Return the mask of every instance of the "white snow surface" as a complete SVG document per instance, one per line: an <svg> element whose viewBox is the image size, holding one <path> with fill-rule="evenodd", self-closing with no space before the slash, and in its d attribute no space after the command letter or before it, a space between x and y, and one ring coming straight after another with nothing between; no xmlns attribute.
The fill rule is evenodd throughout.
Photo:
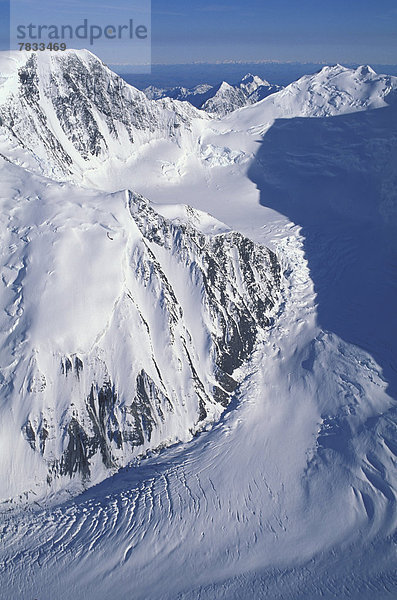
<svg viewBox="0 0 397 600"><path fill-rule="evenodd" d="M100 600L290 599L387 600L396 596L397 326L396 318L397 150L396 78L376 74L369 66L351 70L338 65L301 79L279 92L219 120L202 119L190 108L186 129L176 143L157 128L165 109L154 102L151 115L160 115L153 134L140 133L133 146L113 158L112 153L85 158L64 143L72 161L66 174L46 149L39 161L31 145L23 149L0 123L0 158L2 306L1 349L2 385L9 384L15 399L11 406L3 400L0 439L0 465L10 501L3 504L0 555L0 577L3 600L19 597ZM262 333L250 362L241 369L237 391L225 413L212 413L205 430L192 440L185 430L189 419L171 422L170 443L181 442L144 458L104 480L105 472L98 470L98 484L77 497L73 482L48 489L48 497L16 496L17 491L31 489L45 475L41 462L10 425L32 410L26 398L17 399L21 382L13 381L12 373L30 373L23 363L30 350L51 348L59 354L88 353L111 319L107 358L129 385L125 355L142 358L129 347L140 326L131 334L114 306L126 285L126 260L141 234L132 228L124 189L131 189L149 198L157 212L176 223L191 223L192 215L186 204L193 206L195 227L208 237L235 230L275 250L282 266L281 300L271 326ZM8 64L0 69L1 105L20 95L14 66ZM206 361L199 305L193 302L189 318L199 365ZM170 368L169 377L182 396L190 384ZM153 338L162 341L153 307L147 306ZM64 144L58 121L49 118L51 132ZM46 115L52 114L44 93L39 100ZM105 141L115 143L97 114ZM40 67L44 80L57 63ZM14 106L24 120L25 108L16 99ZM76 51L76 61L97 60ZM183 110L171 100L166 111ZM95 311L86 301L95 296ZM190 296L183 280L179 289ZM174 262L166 272L172 277ZM163 372L169 359L165 352Z"/></svg>
<svg viewBox="0 0 397 600"><path fill-rule="evenodd" d="M229 228L207 214L183 205L161 205L157 214L144 199L127 191L109 194L43 179L0 159L4 197L1 204L2 226L2 265L0 357L2 386L0 430L1 450L0 471L2 476L1 499L7 507L26 494L30 501L70 486L70 475L74 475L71 485L82 489L99 481L147 450L189 439L196 432L218 419L225 408L211 399L216 382L216 339L222 335L222 310L226 320L248 305L247 286L271 288L273 280L261 280L260 272L252 271L253 278L244 283L245 264L241 263ZM217 304L206 288L206 269L212 241L221 245L214 257L235 281L226 282L225 290L233 304ZM78 437L69 435L75 419L84 428L84 436L91 436L94 444L105 435L106 449L101 445L93 453L88 481L80 459L74 459ZM150 396L154 412L142 409L142 386ZM227 273L210 277L216 295L217 284ZM136 432L136 410L140 413L142 438ZM103 395L107 390L110 396L104 405Z"/></svg>

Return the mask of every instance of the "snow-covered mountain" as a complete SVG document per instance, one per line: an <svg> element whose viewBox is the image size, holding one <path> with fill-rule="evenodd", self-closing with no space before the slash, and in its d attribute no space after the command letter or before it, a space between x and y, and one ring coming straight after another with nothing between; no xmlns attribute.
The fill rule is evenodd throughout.
<svg viewBox="0 0 397 600"><path fill-rule="evenodd" d="M214 600L248 598L383 600L395 597L396 465L396 224L397 80L366 67L351 70L338 65L321 70L256 103L215 119L185 102L169 99L151 100L116 77L91 53L71 51L50 57L16 53L0 65L0 272L0 470L3 502L0 553L0 579L3 598L52 596L58 600L88 599Z"/></svg>
<svg viewBox="0 0 397 600"><path fill-rule="evenodd" d="M238 369L246 363L275 306L279 287L279 266L274 254L202 213L186 207L160 207L157 211L143 198L132 193L100 194L50 182L1 160L3 226L2 231L1 345L1 435L14 449L1 458L2 499L32 490L37 495L36 484L66 476L93 482L108 476L107 470L125 466L135 456L147 450L189 439L194 432L216 419L227 406L239 380ZM7 477L18 468L18 479ZM55 482L55 488L66 484Z"/></svg>
<svg viewBox="0 0 397 600"><path fill-rule="evenodd" d="M241 81L236 84L230 84L224 81L216 86L211 86L207 84L201 84L190 89L182 87L176 87L168 89L162 89L151 86L143 90L149 99L158 99L166 97L182 101L187 101L196 107L206 111L214 116L221 117L235 110L244 106L256 103L271 94L280 90L281 86L273 85L257 76L248 73Z"/></svg>
<svg viewBox="0 0 397 600"><path fill-rule="evenodd" d="M2 84L0 94L0 152L15 163L50 177L60 179L71 178L78 179L85 171L100 168L111 158L113 162L124 162L138 153L142 145L165 139L171 144L177 145L189 153L194 122L207 118L205 114L186 103L182 103L165 98L157 102L149 101L142 92L128 85L118 76L112 72L96 57L89 52L68 50L59 55L42 53L13 53L3 59L0 68L0 80Z"/></svg>
<svg viewBox="0 0 397 600"><path fill-rule="evenodd" d="M254 104L235 110L236 106L230 95L228 84L222 85L214 96L206 101L226 107L233 103L233 113L212 121L204 110L198 110L189 103L167 98L148 100L144 94L126 83L88 51L70 51L58 55L13 53L2 61L0 72L0 153L15 164L57 180L66 180L112 192L127 187L134 189L144 187L149 180L161 185L178 181L183 174L203 164L212 166L246 162L253 156L236 132L252 135L264 133L277 118L292 118L302 116L329 116L384 106L395 99L397 78L377 74L369 67L361 67L355 70L340 66L326 67L316 74L307 76ZM258 78L247 76L230 94L259 94L261 87Z"/></svg>
<svg viewBox="0 0 397 600"><path fill-rule="evenodd" d="M337 65L330 67L325 67L317 73L305 76L281 90L254 104L235 111L221 119L215 120L204 131L200 139L200 151L202 159L210 168L234 164L246 164L253 159L258 148L253 136L266 135L277 119L292 119L300 117L318 118L335 116L386 107L397 102L397 77L377 74L367 65L352 69Z"/></svg>
<svg viewBox="0 0 397 600"><path fill-rule="evenodd" d="M208 84L198 84L192 88L188 88L181 86L170 88L158 88L154 86L149 86L143 90L145 94L149 99L154 100L162 99L167 97L175 100L186 101L188 102L197 108L200 108L207 99L212 96L212 92L215 87Z"/></svg>
<svg viewBox="0 0 397 600"><path fill-rule="evenodd" d="M272 106L278 117L285 118L292 116L321 116L332 115L382 106L383 99L396 92L396 77L379 75L369 66L361 66L356 69L347 68L340 65L329 67L324 67L320 72L305 76L284 88L274 85L256 76L248 74L238 83L233 85L223 82L217 86L200 85L190 89L183 88L159 89L152 87L143 90L150 99L170 98L186 101L198 108L205 110L213 116L222 117L246 106L255 105L249 114L260 114L266 106L267 111ZM265 104L257 107L256 104L269 97Z"/></svg>
<svg viewBox="0 0 397 600"><path fill-rule="evenodd" d="M346 68L340 65L325 67L315 74L305 76L287 86L280 91L251 106L232 115L222 121L221 127L237 127L244 132L253 127L272 122L277 118L314 117L322 117L335 116L365 110L385 107L395 102L397 98L397 78L392 76L378 75L370 66L362 66L355 69Z"/></svg>

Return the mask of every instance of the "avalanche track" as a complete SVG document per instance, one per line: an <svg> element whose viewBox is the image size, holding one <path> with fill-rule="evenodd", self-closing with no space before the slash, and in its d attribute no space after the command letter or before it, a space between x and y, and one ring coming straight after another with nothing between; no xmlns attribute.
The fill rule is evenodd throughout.
<svg viewBox="0 0 397 600"><path fill-rule="evenodd" d="M397 589L397 575L390 570L396 539L392 536L396 520L394 494L387 482L396 449L388 433L390 401L378 367L368 355L317 328L314 290L302 247L303 241L298 227L281 218L265 231L284 256L283 303L275 323L260 342L254 356L255 373L246 377L234 402L218 424L188 444L173 447L142 461L139 468L128 468L75 499L59 505L32 508L2 516L1 567L2 599L46 598L51 589L51 597L64 600L80 597L88 600L123 599L272 598L353 598L359 589L361 598L392 598ZM349 427L357 432L343 461L338 456L338 443L344 445ZM326 417L321 410L321 401L333 396L335 413ZM373 400L359 404L353 399L359 395ZM367 554L364 562L363 544Z"/></svg>

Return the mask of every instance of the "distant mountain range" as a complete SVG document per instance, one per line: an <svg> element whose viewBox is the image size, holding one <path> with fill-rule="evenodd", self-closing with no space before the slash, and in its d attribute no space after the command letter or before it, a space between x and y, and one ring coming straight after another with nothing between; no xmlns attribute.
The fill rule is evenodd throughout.
<svg viewBox="0 0 397 600"><path fill-rule="evenodd" d="M273 93L278 91L282 88L276 85L272 85L266 81L257 76L246 74L239 83L232 85L224 81L218 85L213 86L206 84L201 84L189 89L182 87L176 87L168 89L161 89L151 86L143 90L148 98L156 100L167 97L177 100L188 102L197 108L204 110L213 115L221 117L241 107L258 102Z"/></svg>

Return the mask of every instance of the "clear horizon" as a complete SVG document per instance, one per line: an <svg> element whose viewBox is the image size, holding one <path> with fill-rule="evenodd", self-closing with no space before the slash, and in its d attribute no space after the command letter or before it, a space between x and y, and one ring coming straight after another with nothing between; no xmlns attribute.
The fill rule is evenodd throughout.
<svg viewBox="0 0 397 600"><path fill-rule="evenodd" d="M200 4L191 0L153 0L151 14L152 64L170 65L203 63L208 64L235 62L246 63L263 62L386 64L395 65L397 61L397 7L394 0L353 0L349 3L339 0L326 4L313 0L302 0L299 4L294 0L247 0L243 3L239 0L209 0ZM77 25L85 18L103 25L109 19L117 25L134 16L138 19L146 0L129 1L120 0L113 6L108 1L72 0L66 5L55 5L49 0L34 3L30 0L11 0L11 11L14 24L31 13L39 23L45 23L55 14L58 22ZM136 65L132 57L137 48L126 41L102 39L89 48L106 63ZM5 42L5 31L8 2L0 0L0 34L3 47Z"/></svg>
<svg viewBox="0 0 397 600"><path fill-rule="evenodd" d="M203 61L181 62L170 63L164 62L156 62L152 61L150 65L157 67L191 66L207 65L209 66L236 65L268 65L304 65L306 64L311 65L340 64L345 66L354 65L370 64L389 66L397 66L397 60L394 62L376 62L366 63L354 61L338 61L331 63L331 62L311 60L303 61L299 61L287 60L283 61L273 60L248 60L230 61L227 60L223 61ZM133 67L140 66L133 63L124 63L110 62L109 65L116 67Z"/></svg>

